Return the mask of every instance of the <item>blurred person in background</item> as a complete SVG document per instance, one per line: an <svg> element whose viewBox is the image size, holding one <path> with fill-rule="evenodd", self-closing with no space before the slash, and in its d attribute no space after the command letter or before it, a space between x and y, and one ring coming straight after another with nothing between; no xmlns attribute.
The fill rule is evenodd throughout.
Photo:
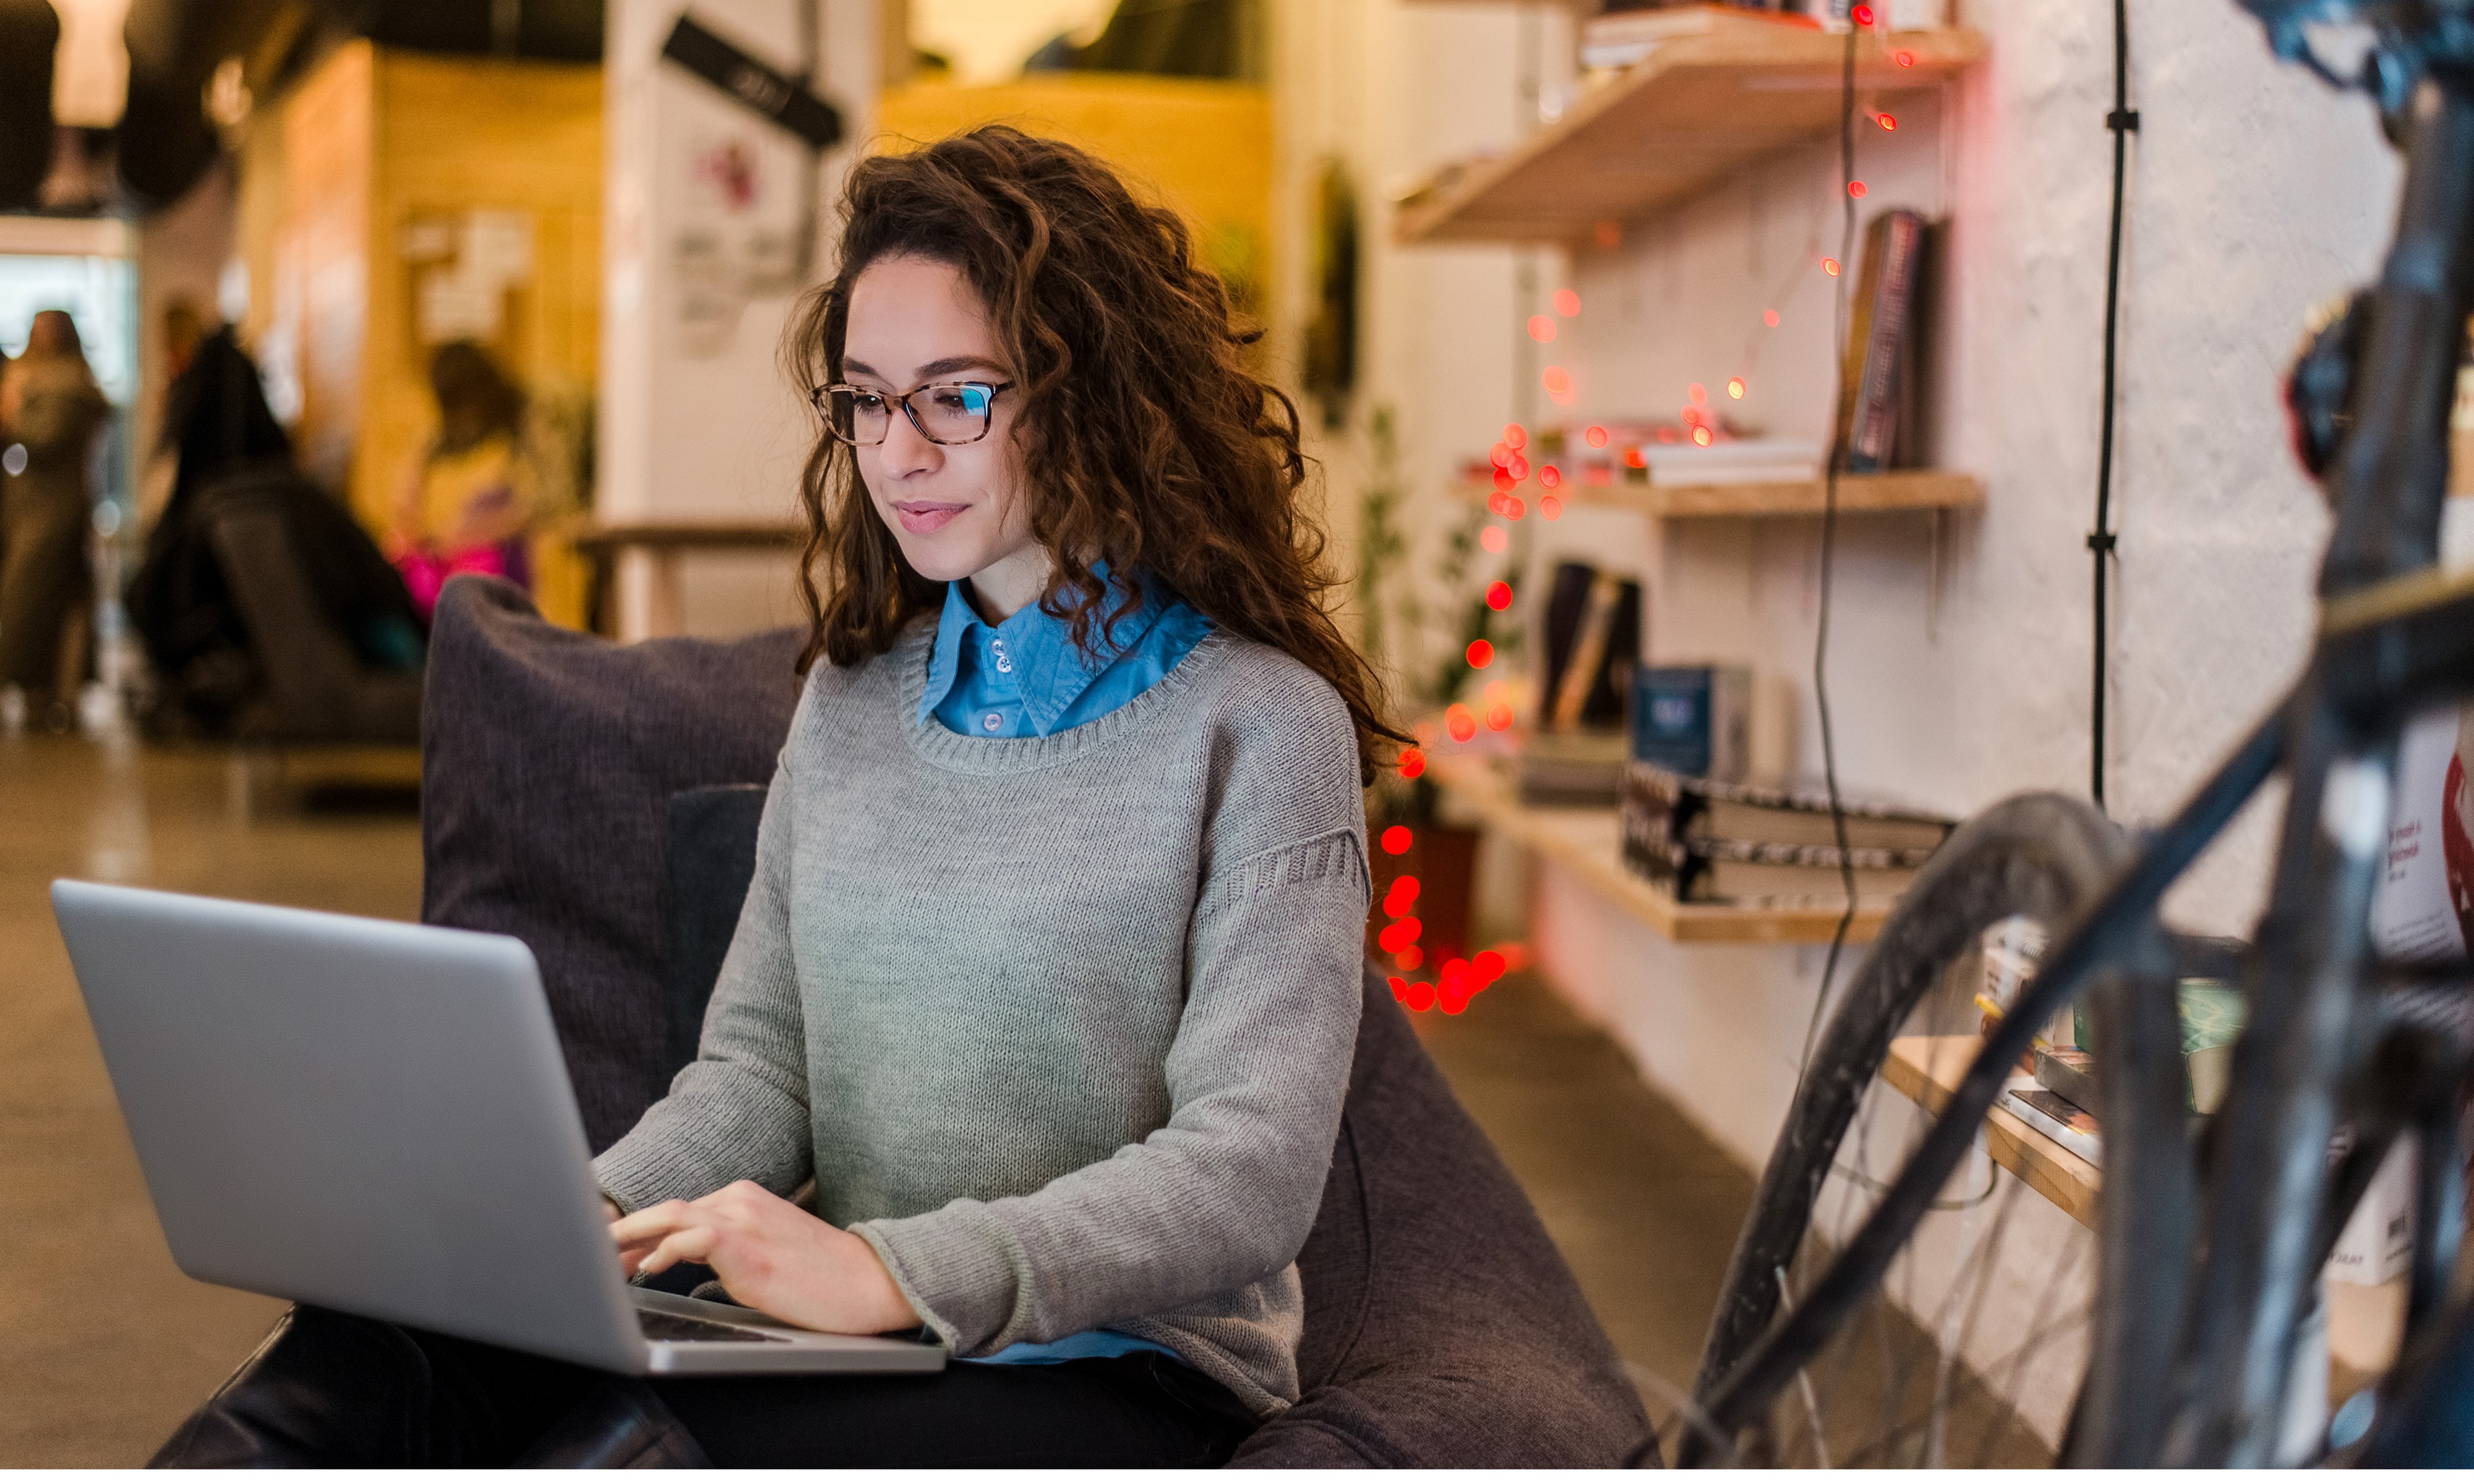
<svg viewBox="0 0 2474 1484"><path fill-rule="evenodd" d="M536 473L525 443L525 396L482 347L468 341L442 346L431 358L430 382L439 410L439 431L400 485L387 547L425 623L448 578L464 572L502 576L530 590L532 586L527 536L539 504Z"/></svg>
<svg viewBox="0 0 2474 1484"><path fill-rule="evenodd" d="M84 644L69 641L88 631L70 620L93 593L87 537L92 518L92 462L97 440L112 413L83 354L81 341L69 313L55 308L35 315L24 353L0 375L0 710L13 717L35 712L53 732L68 731L74 721L74 700L85 670Z"/></svg>

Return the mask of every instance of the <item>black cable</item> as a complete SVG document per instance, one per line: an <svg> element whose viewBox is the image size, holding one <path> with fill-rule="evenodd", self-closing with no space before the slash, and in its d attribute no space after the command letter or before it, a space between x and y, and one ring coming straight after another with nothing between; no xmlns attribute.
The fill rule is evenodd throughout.
<svg viewBox="0 0 2474 1484"><path fill-rule="evenodd" d="M2092 555L2094 603L2091 794L2099 810L2104 806L2108 574L2118 539L2110 526L2110 503L2115 440L2120 279L2124 214L2127 134L2139 129L2139 115L2127 104L2128 48L2126 0L2114 0L2115 61L2113 108L2106 120L2113 136L2112 192L2104 318L2099 455L2095 526L2086 542Z"/></svg>
<svg viewBox="0 0 2474 1484"><path fill-rule="evenodd" d="M1843 51L1840 124L1842 234L1834 292L1833 347L1837 353L1837 397L1833 405L1834 431L1824 477L1825 498L1820 547L1820 568L1813 674L1823 753L1824 776L1846 903L1834 930L1799 1062L1799 1092L1858 902L1845 813L1839 789L1826 668L1828 651L1839 470L1848 451L1851 419L1838 414L1845 402L1848 325L1848 283L1856 243L1855 150L1855 77L1858 29L1851 22Z"/></svg>

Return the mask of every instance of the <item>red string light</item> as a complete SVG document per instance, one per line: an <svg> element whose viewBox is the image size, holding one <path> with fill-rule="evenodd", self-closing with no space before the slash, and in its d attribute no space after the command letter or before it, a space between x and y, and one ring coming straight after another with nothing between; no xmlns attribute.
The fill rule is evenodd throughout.
<svg viewBox="0 0 2474 1484"><path fill-rule="evenodd" d="M1850 196L1856 199L1861 199L1867 195L1867 188L1864 182L1860 180L1851 180L1847 187Z"/></svg>
<svg viewBox="0 0 2474 1484"><path fill-rule="evenodd" d="M1516 422L1507 424L1503 431L1502 442L1511 450L1524 449L1528 441L1527 429L1521 424Z"/></svg>
<svg viewBox="0 0 2474 1484"><path fill-rule="evenodd" d="M1417 876L1405 874L1395 878L1387 893L1384 905L1387 914L1396 917L1406 914L1419 894L1420 884Z"/></svg>
<svg viewBox="0 0 2474 1484"><path fill-rule="evenodd" d="M1880 112L1876 114L1876 121L1880 128L1886 132L1895 132L1898 126L1895 117L1887 112Z"/></svg>
<svg viewBox="0 0 2474 1484"><path fill-rule="evenodd" d="M1708 391L1702 383L1694 382L1687 387L1687 396L1690 402L1696 406L1705 405L1708 400Z"/></svg>
<svg viewBox="0 0 2474 1484"><path fill-rule="evenodd" d="M1482 547L1490 553L1501 554L1506 548L1509 540L1503 527L1491 525L1486 527L1480 532L1479 540Z"/></svg>
<svg viewBox="0 0 2474 1484"><path fill-rule="evenodd" d="M1380 836L1380 847L1387 854L1397 855L1405 853L1412 846L1414 839L1412 832L1407 826L1395 825L1385 829Z"/></svg>
<svg viewBox="0 0 2474 1484"><path fill-rule="evenodd" d="M1823 258L1822 263L1823 270L1829 276L1840 276L1841 269L1840 264L1833 258Z"/></svg>
<svg viewBox="0 0 2474 1484"><path fill-rule="evenodd" d="M1489 729L1498 732L1508 730L1514 723L1514 713L1509 704L1498 702L1489 707L1485 719Z"/></svg>
<svg viewBox="0 0 2474 1484"><path fill-rule="evenodd" d="M1856 26L1869 28L1874 24L1875 16L1872 6L1857 3L1852 10L1852 18Z"/></svg>
<svg viewBox="0 0 2474 1484"><path fill-rule="evenodd" d="M1573 385L1569 372L1562 366L1547 366L1540 373L1541 385L1552 398L1566 399L1572 395Z"/></svg>
<svg viewBox="0 0 2474 1484"><path fill-rule="evenodd" d="M1516 452L1506 469L1516 484L1528 477L1531 467L1525 458Z"/></svg>
<svg viewBox="0 0 2474 1484"><path fill-rule="evenodd" d="M1540 513L1543 519L1551 521L1559 518L1563 502L1553 494L1541 497L1540 504Z"/></svg>
<svg viewBox="0 0 2474 1484"><path fill-rule="evenodd" d="M1398 772L1402 778L1414 779L1425 771L1426 761L1421 750L1414 746L1403 751L1398 762Z"/></svg>
<svg viewBox="0 0 2474 1484"><path fill-rule="evenodd" d="M1713 443L1713 435L1708 426L1695 426L1692 430L1692 442L1697 445L1707 447Z"/></svg>
<svg viewBox="0 0 2474 1484"><path fill-rule="evenodd" d="M1740 400L1745 396L1747 389L1746 381L1741 377L1732 377L1727 384L1727 392L1731 398Z"/></svg>
<svg viewBox="0 0 2474 1484"><path fill-rule="evenodd" d="M1775 309L1764 310L1763 319L1765 325L1771 328L1777 328L1780 323L1780 313Z"/></svg>
<svg viewBox="0 0 2474 1484"><path fill-rule="evenodd" d="M1513 590L1508 583L1499 580L1491 584L1486 590L1485 600L1489 608L1497 611L1507 610L1513 600Z"/></svg>
<svg viewBox="0 0 2474 1484"><path fill-rule="evenodd" d="M1540 468L1538 475L1541 488L1552 490L1558 487L1562 481L1561 470L1554 465L1546 465Z"/></svg>
<svg viewBox="0 0 2474 1484"><path fill-rule="evenodd" d="M1894 60L1897 65L1904 68L1908 68L1914 66L1914 58L1911 52L1902 50L1894 53Z"/></svg>
<svg viewBox="0 0 2474 1484"><path fill-rule="evenodd" d="M1557 332L1557 326L1551 319L1543 315L1530 317L1527 323L1527 331L1533 340L1541 343L1553 342Z"/></svg>
<svg viewBox="0 0 2474 1484"><path fill-rule="evenodd" d="M1584 435L1584 440L1589 447L1598 448L1606 446L1609 437L1607 430L1602 426L1593 425L1587 428Z"/></svg>
<svg viewBox="0 0 2474 1484"><path fill-rule="evenodd" d="M1578 294L1567 288L1556 291L1552 297L1552 303L1556 313L1565 318L1575 318L1580 311L1581 303Z"/></svg>
<svg viewBox="0 0 2474 1484"><path fill-rule="evenodd" d="M1446 708L1445 719L1446 730L1454 741L1466 743L1473 737L1477 729L1476 719L1466 706L1456 704Z"/></svg>
<svg viewBox="0 0 2474 1484"><path fill-rule="evenodd" d="M1493 646L1487 640L1482 638L1471 641L1465 653L1466 658L1472 668L1481 669L1488 667L1493 657Z"/></svg>

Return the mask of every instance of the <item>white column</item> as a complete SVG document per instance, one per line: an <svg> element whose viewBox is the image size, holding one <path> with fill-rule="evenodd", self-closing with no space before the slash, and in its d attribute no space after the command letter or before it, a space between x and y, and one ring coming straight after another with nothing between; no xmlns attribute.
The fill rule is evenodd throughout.
<svg viewBox="0 0 2474 1484"><path fill-rule="evenodd" d="M795 520L797 478L814 424L780 369L780 344L802 292L830 269L832 222L842 177L873 132L881 58L878 0L696 0L696 20L787 74L800 71L802 8L813 9L821 56L816 89L842 113L845 140L816 166L813 193L801 190L811 158L803 143L659 55L682 7L680 0L610 0L606 35L606 171L596 513L602 520ZM784 558L716 555L687 557L678 597L688 631L722 634L792 620L791 562ZM639 557L621 564L617 596L621 635L642 636L655 622L652 564ZM813 209L818 241L803 276L796 259L802 220Z"/></svg>

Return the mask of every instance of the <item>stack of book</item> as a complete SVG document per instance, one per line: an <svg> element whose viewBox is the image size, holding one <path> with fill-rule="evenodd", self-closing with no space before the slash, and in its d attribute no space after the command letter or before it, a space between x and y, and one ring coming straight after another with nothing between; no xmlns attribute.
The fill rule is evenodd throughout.
<svg viewBox="0 0 2474 1484"><path fill-rule="evenodd" d="M1882 907L1894 901L1954 826L1950 819L1888 804L1841 799L1848 846L1841 852L1826 789L1802 781L1730 781L1691 776L1637 759L1627 769L1619 805L1626 868L1686 902L1712 902L1753 907L1839 906L1845 902L1845 868L1853 867L1859 907Z"/></svg>

